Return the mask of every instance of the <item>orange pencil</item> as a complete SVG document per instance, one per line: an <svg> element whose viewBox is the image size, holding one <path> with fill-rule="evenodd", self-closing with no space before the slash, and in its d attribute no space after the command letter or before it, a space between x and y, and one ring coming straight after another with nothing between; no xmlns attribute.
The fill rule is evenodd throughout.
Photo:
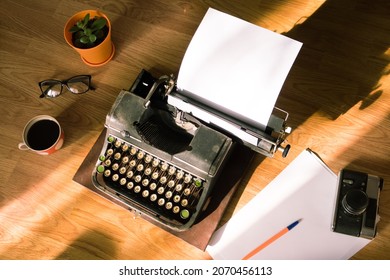
<svg viewBox="0 0 390 280"><path fill-rule="evenodd" d="M296 226L301 220L301 219L294 222L276 234L260 245L253 250L241 259L244 260L245 260L249 259L263 249L282 236L288 232Z"/></svg>

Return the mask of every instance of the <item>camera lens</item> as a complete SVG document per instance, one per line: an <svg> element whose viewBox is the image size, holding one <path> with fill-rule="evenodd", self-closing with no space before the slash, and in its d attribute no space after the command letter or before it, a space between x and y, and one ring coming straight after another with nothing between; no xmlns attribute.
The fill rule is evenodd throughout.
<svg viewBox="0 0 390 280"><path fill-rule="evenodd" d="M344 209L347 213L355 216L364 213L368 205L369 200L367 195L364 191L356 189L352 189L346 193L342 200L342 205Z"/></svg>

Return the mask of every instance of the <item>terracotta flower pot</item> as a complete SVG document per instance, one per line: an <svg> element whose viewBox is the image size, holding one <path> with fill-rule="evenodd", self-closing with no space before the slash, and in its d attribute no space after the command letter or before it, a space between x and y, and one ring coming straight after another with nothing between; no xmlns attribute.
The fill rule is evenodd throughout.
<svg viewBox="0 0 390 280"><path fill-rule="evenodd" d="M92 10L85 10L77 13L72 16L66 23L64 29L64 36L67 43L79 53L84 63L90 66L101 66L105 64L111 60L115 52L115 48L111 40L111 24L107 16L100 11ZM96 46L89 48L82 49L74 46L72 40L72 33L68 30L79 21L83 19L88 12L91 19L96 16L100 17L104 17L107 21L108 33L105 39L101 43Z"/></svg>

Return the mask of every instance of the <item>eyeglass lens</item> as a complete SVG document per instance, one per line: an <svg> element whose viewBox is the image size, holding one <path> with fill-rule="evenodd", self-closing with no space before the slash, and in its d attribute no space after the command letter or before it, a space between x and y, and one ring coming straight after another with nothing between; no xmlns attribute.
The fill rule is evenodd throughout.
<svg viewBox="0 0 390 280"><path fill-rule="evenodd" d="M43 81L40 85L43 96L40 97L42 97L46 96L47 97L56 97L61 94L62 90L62 83L59 81L53 81L47 80L49 81Z"/></svg>
<svg viewBox="0 0 390 280"><path fill-rule="evenodd" d="M89 81L90 81L88 76L78 76L68 80L66 84L68 89L73 93L74 93L78 94L87 92L90 88Z"/></svg>
<svg viewBox="0 0 390 280"><path fill-rule="evenodd" d="M40 87L42 92L42 95L46 97L56 97L62 93L63 85L65 85L70 92L77 94L79 94L87 92L90 88L90 76L87 76L83 75L81 76L77 76L73 77L68 80L63 82L58 80L47 80L43 81L40 83Z"/></svg>

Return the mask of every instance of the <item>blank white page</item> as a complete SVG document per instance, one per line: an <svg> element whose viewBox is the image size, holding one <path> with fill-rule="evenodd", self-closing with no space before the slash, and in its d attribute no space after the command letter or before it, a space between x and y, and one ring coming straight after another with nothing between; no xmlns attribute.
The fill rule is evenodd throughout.
<svg viewBox="0 0 390 280"><path fill-rule="evenodd" d="M177 85L179 89L190 92L192 98L207 102L209 106L226 109L226 112L233 112L244 119L248 119L256 125L265 126L268 122L277 98L285 80L301 47L302 43L232 16L210 8L207 12L190 43L183 59L178 76Z"/></svg>

